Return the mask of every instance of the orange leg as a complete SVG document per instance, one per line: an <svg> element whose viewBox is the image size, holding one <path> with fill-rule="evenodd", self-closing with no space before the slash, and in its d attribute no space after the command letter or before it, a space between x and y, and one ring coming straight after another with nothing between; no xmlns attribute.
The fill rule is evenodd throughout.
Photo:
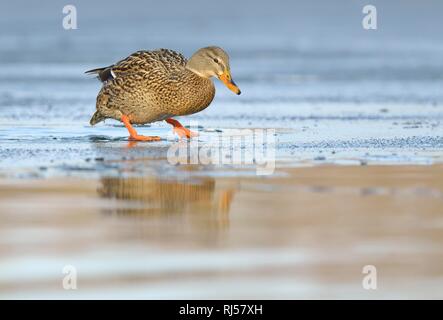
<svg viewBox="0 0 443 320"><path fill-rule="evenodd" d="M138 135L138 134L134 128L132 126L129 119L126 115L122 115L121 120L122 121L129 132L130 136L129 135L129 140L136 141L159 141L160 139L160 137L156 136L148 136Z"/></svg>
<svg viewBox="0 0 443 320"><path fill-rule="evenodd" d="M198 133L190 131L190 130L182 126L182 124L178 121L174 119L170 118L168 119L165 120L165 121L173 126L173 131L178 134L180 138L186 137L187 139L198 136Z"/></svg>

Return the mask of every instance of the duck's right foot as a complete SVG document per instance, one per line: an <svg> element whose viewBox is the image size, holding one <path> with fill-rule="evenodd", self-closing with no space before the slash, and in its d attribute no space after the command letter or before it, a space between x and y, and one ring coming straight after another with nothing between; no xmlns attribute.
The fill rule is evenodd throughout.
<svg viewBox="0 0 443 320"><path fill-rule="evenodd" d="M191 131L188 129L184 127L174 127L173 129L174 133L175 133L181 138L185 138L189 139L193 137L197 137L198 135L198 133Z"/></svg>
<svg viewBox="0 0 443 320"><path fill-rule="evenodd" d="M197 137L198 135L198 133L192 131L182 126L182 124L178 121L174 119L170 118L165 120L165 121L170 124L173 125L173 131L181 138L187 138L189 139L193 137Z"/></svg>

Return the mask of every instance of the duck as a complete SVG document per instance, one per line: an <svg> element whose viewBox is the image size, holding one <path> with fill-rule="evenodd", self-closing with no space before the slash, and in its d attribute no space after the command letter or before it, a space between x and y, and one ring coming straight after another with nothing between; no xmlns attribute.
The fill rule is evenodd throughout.
<svg viewBox="0 0 443 320"><path fill-rule="evenodd" d="M197 50L188 60L179 52L168 49L144 50L138 51L110 66L89 70L84 73L96 75L102 83L102 87L96 98L96 110L89 122L92 126L107 119L114 119L123 123L129 133L129 141L158 141L162 139L157 136L146 136L138 134L132 125L146 124L160 121L164 121L173 126L173 131L181 138L189 139L198 135L183 126L175 117L195 114L207 108L215 98L215 87L212 78L216 77L229 89L239 96L241 91L232 78L230 69L229 56L222 48L215 46L209 46Z"/></svg>

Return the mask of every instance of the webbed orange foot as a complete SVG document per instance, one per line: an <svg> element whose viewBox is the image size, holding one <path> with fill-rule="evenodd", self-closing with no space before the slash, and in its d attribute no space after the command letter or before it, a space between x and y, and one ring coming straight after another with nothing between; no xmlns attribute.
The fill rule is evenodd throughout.
<svg viewBox="0 0 443 320"><path fill-rule="evenodd" d="M130 135L128 139L128 140L133 141L160 141L161 139L160 137L156 136L152 136L134 135Z"/></svg>
<svg viewBox="0 0 443 320"><path fill-rule="evenodd" d="M170 124L173 125L173 130L180 138L184 138L185 137L189 139L193 137L197 137L198 135L198 133L192 131L182 126L180 122L174 119L168 118L170 119L166 119L165 121Z"/></svg>
<svg viewBox="0 0 443 320"><path fill-rule="evenodd" d="M192 131L184 127L174 127L173 129L174 133L175 133L181 138L185 138L185 137L189 139L193 137L197 137L198 135L198 133Z"/></svg>
<svg viewBox="0 0 443 320"><path fill-rule="evenodd" d="M129 119L127 115L122 115L121 119L128 131L130 135L129 138L130 141L157 141L161 140L160 137L156 136L147 136L139 135L135 129L132 126Z"/></svg>

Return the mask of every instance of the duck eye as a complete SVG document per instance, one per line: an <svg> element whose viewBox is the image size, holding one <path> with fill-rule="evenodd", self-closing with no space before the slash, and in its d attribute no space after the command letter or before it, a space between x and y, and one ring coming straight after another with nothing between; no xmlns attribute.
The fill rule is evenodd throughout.
<svg viewBox="0 0 443 320"><path fill-rule="evenodd" d="M212 60L216 63L218 63L220 61L216 58L215 58Z"/></svg>

